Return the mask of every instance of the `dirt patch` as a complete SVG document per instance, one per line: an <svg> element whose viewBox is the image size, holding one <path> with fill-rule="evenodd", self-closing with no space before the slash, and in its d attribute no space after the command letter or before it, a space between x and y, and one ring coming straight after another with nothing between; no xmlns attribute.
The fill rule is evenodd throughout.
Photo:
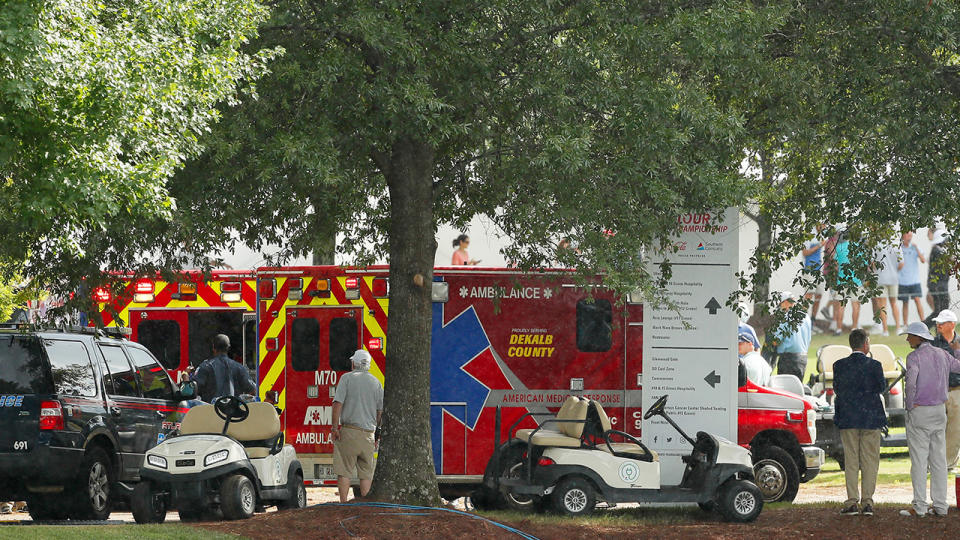
<svg viewBox="0 0 960 540"><path fill-rule="evenodd" d="M637 515L635 523L620 516L606 525L599 519L585 525L558 517L548 522L533 520L506 521L502 523L539 539L592 540L599 538L685 538L694 539L717 538L725 539L746 538L806 538L827 539L872 538L900 540L905 537L922 538L956 538L960 532L960 513L953 507L948 517L906 518L898 515L899 506L879 507L875 516L840 516L838 507L787 506L763 511L755 523L735 524L722 522L717 514L706 514L694 509L677 513L666 522L644 523L644 509L631 510L629 515ZM364 538L369 539L421 538L428 539L519 538L523 536L486 521L442 510L406 510L358 506L342 506L325 504L300 510L262 514L245 521L195 524L195 526L259 540L275 540L279 538L295 538L299 540Z"/></svg>

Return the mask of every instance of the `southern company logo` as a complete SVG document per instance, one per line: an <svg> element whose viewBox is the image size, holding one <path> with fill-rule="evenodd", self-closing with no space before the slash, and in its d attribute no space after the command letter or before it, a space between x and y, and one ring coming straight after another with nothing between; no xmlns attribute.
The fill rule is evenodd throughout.
<svg viewBox="0 0 960 540"><path fill-rule="evenodd" d="M704 244L702 242L700 243L699 243L697 248L695 248L699 251L705 250Z"/></svg>

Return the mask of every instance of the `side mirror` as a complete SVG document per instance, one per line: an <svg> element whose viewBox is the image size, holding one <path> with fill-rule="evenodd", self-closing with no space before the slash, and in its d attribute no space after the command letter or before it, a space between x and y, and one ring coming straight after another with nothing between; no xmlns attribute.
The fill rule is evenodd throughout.
<svg viewBox="0 0 960 540"><path fill-rule="evenodd" d="M180 401L196 399L197 395L197 383L194 381L188 381L183 383L175 394L175 398Z"/></svg>

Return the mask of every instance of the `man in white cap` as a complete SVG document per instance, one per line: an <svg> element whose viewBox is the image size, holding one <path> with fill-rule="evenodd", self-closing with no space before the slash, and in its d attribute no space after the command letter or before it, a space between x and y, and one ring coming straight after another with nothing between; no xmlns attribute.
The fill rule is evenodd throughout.
<svg viewBox="0 0 960 540"><path fill-rule="evenodd" d="M939 516L947 515L947 473L945 440L947 388L948 376L950 372L960 373L960 361L956 357L956 350L952 355L932 345L933 337L922 321L909 324L902 332L913 350L907 357L905 380L905 406L907 410L906 434L911 464L911 478L914 492L912 506L909 510L901 510L900 515L923 517L928 511L926 496L926 480L928 469L930 474L930 491L933 504L930 513Z"/></svg>
<svg viewBox="0 0 960 540"><path fill-rule="evenodd" d="M777 361L776 359L777 370L778 374L794 374L802 381L807 368L808 358L808 350L812 335L812 324L810 318L805 313L799 326L792 328L790 324L785 321L774 333L771 344L776 346ZM797 301L795 296L790 291L782 291L777 295L780 301L779 308L785 312L791 309Z"/></svg>
<svg viewBox="0 0 960 540"><path fill-rule="evenodd" d="M948 378L948 398L946 406L947 414L946 439L946 452L948 469L955 467L960 457L960 374L951 373ZM937 330L937 335L931 344L952 354L955 350L960 349L960 338L955 330L957 319L956 313L948 309L944 309L933 319Z"/></svg>
<svg viewBox="0 0 960 540"><path fill-rule="evenodd" d="M369 373L371 357L367 351L357 350L351 357L352 371L342 376L337 384L332 411L332 436L334 443L333 468L337 477L340 502L346 502L349 493L351 478L355 473L359 479L362 496L366 496L371 487L375 466L374 455L383 407L383 389L378 379Z"/></svg>

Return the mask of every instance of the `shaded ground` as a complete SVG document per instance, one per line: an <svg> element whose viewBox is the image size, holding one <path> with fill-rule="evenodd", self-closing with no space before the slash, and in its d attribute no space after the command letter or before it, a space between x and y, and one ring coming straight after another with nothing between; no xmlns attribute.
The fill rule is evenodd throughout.
<svg viewBox="0 0 960 540"><path fill-rule="evenodd" d="M717 514L705 514L696 509L631 509L600 512L600 516L577 521L557 516L529 517L498 513L483 515L542 539L561 538L565 540L608 538L795 538L839 539L860 538L900 539L907 538L956 538L960 533L960 515L954 507L948 517L904 518L897 514L902 505L880 505L875 516L840 516L835 505L785 505L764 510L756 522L749 524L734 524L722 522ZM202 523L195 526L215 531L231 533L254 539L296 538L300 540L365 538L371 539L420 538L430 539L523 538L518 534L498 527L488 522L439 510L404 510L357 506L340 506L327 504L301 510L259 515L243 522Z"/></svg>

